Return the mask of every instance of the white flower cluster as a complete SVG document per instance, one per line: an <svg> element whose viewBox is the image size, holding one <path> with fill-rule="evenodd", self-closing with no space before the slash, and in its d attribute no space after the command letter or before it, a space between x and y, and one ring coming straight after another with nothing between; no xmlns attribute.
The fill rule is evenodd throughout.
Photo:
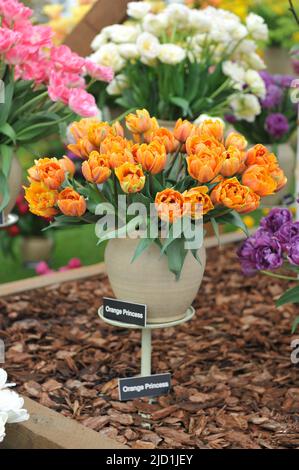
<svg viewBox="0 0 299 470"><path fill-rule="evenodd" d="M252 93L252 96L262 98L265 94L265 87L257 71L264 68L264 64L257 52L256 40L266 40L268 36L268 29L262 17L253 13L249 13L244 25L238 16L226 10L209 7L201 10L193 9L180 3L172 3L165 7L160 13L156 14L151 11L152 6L150 2L145 1L139 2L129 2L127 12L130 19L126 24L105 27L94 39L91 45L94 52L90 57L93 61L101 65L111 66L116 73L121 72L129 61L139 60L149 66L156 67L161 63L175 65L180 63L187 58L192 62L203 62L207 60L207 51L213 66L223 62L223 72L232 80L234 88L240 92L246 88L246 93ZM112 95L118 95L128 85L122 76L116 76L115 80L109 84L107 91Z"/></svg>
<svg viewBox="0 0 299 470"><path fill-rule="evenodd" d="M2 442L5 436L5 425L9 423L18 423L29 419L29 415L27 411L23 408L24 404L24 400L15 392L9 389L16 385L7 383L7 374L4 369L0 369L0 442Z"/></svg>

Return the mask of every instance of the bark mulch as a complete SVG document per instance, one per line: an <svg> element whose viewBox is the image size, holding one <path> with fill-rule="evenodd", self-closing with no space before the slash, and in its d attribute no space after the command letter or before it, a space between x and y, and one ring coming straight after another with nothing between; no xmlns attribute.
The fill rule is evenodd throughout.
<svg viewBox="0 0 299 470"><path fill-rule="evenodd" d="M113 438L134 448L299 448L299 366L291 363L291 333L291 324L296 314L296 306L286 306L277 310L273 302L285 289L285 284L267 277L243 278L235 254L236 245L208 251L208 262L203 284L194 303L197 313L192 323L175 328L153 331L153 373L171 371L173 383L172 392L151 403L146 399L120 403L118 399L117 378L133 376L140 372L140 332L115 328L102 322L96 314L103 297L112 295L106 276L53 286L0 299L0 336L6 343L6 367L10 379L17 382L19 391L44 405L78 421L102 434Z"/></svg>

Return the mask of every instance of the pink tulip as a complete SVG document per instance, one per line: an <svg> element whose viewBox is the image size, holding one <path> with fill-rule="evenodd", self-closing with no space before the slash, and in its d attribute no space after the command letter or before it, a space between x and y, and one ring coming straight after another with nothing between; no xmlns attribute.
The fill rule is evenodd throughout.
<svg viewBox="0 0 299 470"><path fill-rule="evenodd" d="M56 102L58 101L67 104L70 98L70 90L66 85L66 84L61 75L53 71L52 71L50 75L50 80L48 88L48 94L52 101Z"/></svg>
<svg viewBox="0 0 299 470"><path fill-rule="evenodd" d="M69 269L76 269L81 267L82 265L81 260L78 258L73 258L69 261L68 265Z"/></svg>
<svg viewBox="0 0 299 470"><path fill-rule="evenodd" d="M24 20L30 18L34 11L29 8L24 6L24 4L16 0L0 0L0 16L3 16L5 21L10 24L19 20Z"/></svg>
<svg viewBox="0 0 299 470"><path fill-rule="evenodd" d="M12 47L21 39L21 34L19 33L6 28L1 28L0 26L0 54L6 53Z"/></svg>
<svg viewBox="0 0 299 470"><path fill-rule="evenodd" d="M95 98L90 94L85 91L85 90L77 88L70 89L70 95L68 104L71 110L77 114L83 117L93 117L98 115L99 110L96 104Z"/></svg>
<svg viewBox="0 0 299 470"><path fill-rule="evenodd" d="M77 54L73 52L67 45L62 45L57 47L52 47L51 52L51 59L55 64L57 68L68 72L75 73L81 73L85 63L85 60Z"/></svg>
<svg viewBox="0 0 299 470"><path fill-rule="evenodd" d="M114 72L112 68L99 65L87 59L85 62L85 68L88 75L97 80L105 81L106 82L110 82L113 80L114 76Z"/></svg>

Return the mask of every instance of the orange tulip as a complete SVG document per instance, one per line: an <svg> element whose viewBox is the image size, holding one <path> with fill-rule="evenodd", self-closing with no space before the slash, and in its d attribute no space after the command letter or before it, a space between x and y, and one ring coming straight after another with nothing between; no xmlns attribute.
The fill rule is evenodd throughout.
<svg viewBox="0 0 299 470"><path fill-rule="evenodd" d="M231 146L233 146L237 148L241 151L244 151L246 148L248 144L248 143L244 136L236 132L231 132L227 137L225 143L225 147L227 148Z"/></svg>
<svg viewBox="0 0 299 470"><path fill-rule="evenodd" d="M115 136L107 136L101 144L100 149L100 153L109 155L110 164L110 168L114 169L126 162L134 163L134 159L131 151L132 147L131 142L119 136L113 137Z"/></svg>
<svg viewBox="0 0 299 470"><path fill-rule="evenodd" d="M275 168L270 174L272 178L276 181L277 185L276 192L280 190L286 185L288 180L283 171L280 167Z"/></svg>
<svg viewBox="0 0 299 470"><path fill-rule="evenodd" d="M100 122L98 119L94 118L85 118L78 121L76 121L71 124L69 128L72 135L75 140L75 142L77 142L81 139L88 136L88 132L91 125L95 124L99 124Z"/></svg>
<svg viewBox="0 0 299 470"><path fill-rule="evenodd" d="M208 149L195 155L191 155L186 158L187 162L189 175L200 183L205 183L210 181L218 175L222 167L223 162L225 158L223 154L212 150Z"/></svg>
<svg viewBox="0 0 299 470"><path fill-rule="evenodd" d="M169 130L165 128L160 128L158 129L152 133L152 140L154 140L159 142L165 146L167 154L168 153L172 153L176 151L179 145L179 143L175 138L172 132Z"/></svg>
<svg viewBox="0 0 299 470"><path fill-rule="evenodd" d="M201 136L194 134L187 139L186 146L186 150L188 155L192 155L197 154L205 150L214 150L220 153L224 152L225 151L225 147L217 140L212 136L205 135Z"/></svg>
<svg viewBox="0 0 299 470"><path fill-rule="evenodd" d="M278 163L277 159L274 154L269 152L269 151L265 146L261 144L258 144L248 150L246 158L246 166L249 167L253 165L267 166L265 167L269 168L269 172L270 171L274 170L278 165Z"/></svg>
<svg viewBox="0 0 299 470"><path fill-rule="evenodd" d="M152 139L152 135L155 131L159 129L159 124L156 118L154 117L152 118L151 119L151 123L150 128L147 132L143 133L143 138L146 143L150 143ZM141 143L140 135L139 134L139 139L135 140L140 143ZM137 135L134 136L137 137Z"/></svg>
<svg viewBox="0 0 299 470"><path fill-rule="evenodd" d="M67 216L77 217L81 217L86 211L86 202L83 196L78 193L72 188L68 187L58 194L58 206L62 213Z"/></svg>
<svg viewBox="0 0 299 470"><path fill-rule="evenodd" d="M222 182L214 188L211 194L211 199L214 204L218 205L222 205L231 209L241 212L245 210L247 211L249 206L253 200L257 201L253 195L251 189L241 184L235 176Z"/></svg>
<svg viewBox="0 0 299 470"><path fill-rule="evenodd" d="M204 121L198 126L199 135L206 135L214 138L220 142L224 141L223 140L224 132L224 126L223 122L218 119L216 120L208 119Z"/></svg>
<svg viewBox="0 0 299 470"><path fill-rule="evenodd" d="M59 160L59 164L64 171L69 173L72 177L75 174L76 170L76 169L75 165L71 159L66 156L63 156L63 158Z"/></svg>
<svg viewBox="0 0 299 470"><path fill-rule="evenodd" d="M165 167L167 158L166 149L164 145L157 141L153 141L149 144L143 144L139 146L135 154L136 156L137 162L141 164L144 170L149 172L153 174L157 174L161 172Z"/></svg>
<svg viewBox="0 0 299 470"><path fill-rule="evenodd" d="M65 178L65 171L60 164L60 162L55 158L43 158L35 161L35 166L28 170L29 178L28 178L30 182L35 181L40 181L44 182L46 186L50 189L55 190L59 189L63 182Z"/></svg>
<svg viewBox="0 0 299 470"><path fill-rule="evenodd" d="M221 174L226 177L231 177L240 172L241 169L243 169L242 165L244 158L244 152L241 152L238 148L233 146L229 146L227 150L223 154L225 158L222 165L221 170Z"/></svg>
<svg viewBox="0 0 299 470"><path fill-rule="evenodd" d="M157 193L155 200L155 206L159 216L161 220L172 223L173 222L180 218L184 215L184 196L180 193L170 188L171 189L166 189L161 192Z"/></svg>
<svg viewBox="0 0 299 470"><path fill-rule="evenodd" d="M209 188L206 186L200 186L191 189L183 194L184 198L185 205L187 204L186 210L187 214L189 214L191 218L195 219L199 219L213 209L214 207L209 195L208 196Z"/></svg>
<svg viewBox="0 0 299 470"><path fill-rule="evenodd" d="M110 177L111 173L109 162L109 156L105 154L101 154L97 151L93 151L89 156L88 161L84 161L82 165L82 172L85 179L90 182L97 184L102 184Z"/></svg>
<svg viewBox="0 0 299 470"><path fill-rule="evenodd" d="M185 143L191 134L192 130L193 130L194 126L192 123L187 120L182 120L180 117L176 123L173 134L174 134L174 136L179 142L184 143Z"/></svg>
<svg viewBox="0 0 299 470"><path fill-rule="evenodd" d="M110 125L106 122L99 122L101 123L96 123L91 125L88 130L88 139L92 145L96 147L100 147L100 145L105 138L110 134L111 130Z"/></svg>
<svg viewBox="0 0 299 470"><path fill-rule="evenodd" d="M258 209L260 205L260 196L250 189L249 190L249 191L245 198L245 203L243 208L238 210L238 212L242 214L246 214L254 211Z"/></svg>
<svg viewBox="0 0 299 470"><path fill-rule="evenodd" d="M94 150L96 150L96 146L92 145L88 138L89 137L84 137L80 139L79 139L76 144L70 144L68 145L68 149L77 156L82 158L87 159L90 153Z"/></svg>
<svg viewBox="0 0 299 470"><path fill-rule="evenodd" d="M135 193L140 192L143 188L145 184L145 177L141 165L137 165L132 163L127 162L115 169L115 173L118 179L122 189L126 193Z"/></svg>
<svg viewBox="0 0 299 470"><path fill-rule="evenodd" d="M242 183L250 188L257 194L262 197L264 197L273 194L277 189L278 185L274 178L273 179L268 170L265 166L257 165L252 165L243 173L242 178Z"/></svg>
<svg viewBox="0 0 299 470"><path fill-rule="evenodd" d="M132 113L126 116L126 125L130 132L134 134L142 134L150 130L152 124L150 115L147 110L143 109L141 110L137 110L135 115Z"/></svg>
<svg viewBox="0 0 299 470"><path fill-rule="evenodd" d="M54 206L56 205L58 198L58 191L54 190L50 190L43 182L32 182L30 186L25 188L25 198L29 205L29 209L33 214L47 218L51 218L58 213Z"/></svg>
<svg viewBox="0 0 299 470"><path fill-rule="evenodd" d="M124 130L121 124L117 121L111 125L111 131L112 135L117 136L124 137Z"/></svg>

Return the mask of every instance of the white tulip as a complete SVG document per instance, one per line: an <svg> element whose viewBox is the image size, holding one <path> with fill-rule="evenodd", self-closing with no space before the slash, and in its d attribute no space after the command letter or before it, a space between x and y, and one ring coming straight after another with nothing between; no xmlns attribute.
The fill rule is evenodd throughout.
<svg viewBox="0 0 299 470"><path fill-rule="evenodd" d="M142 23L142 27L144 31L152 34L156 36L160 36L168 25L168 20L167 16L163 13L159 14L155 14L149 13L144 18Z"/></svg>
<svg viewBox="0 0 299 470"><path fill-rule="evenodd" d="M123 44L119 45L119 52L121 56L125 59L129 60L131 59L135 59L139 57L139 52L137 47L136 44L126 43L128 44Z"/></svg>
<svg viewBox="0 0 299 470"><path fill-rule="evenodd" d="M101 32L101 33L96 36L95 37L92 42L91 44L91 48L95 51L96 51L103 45L107 43L108 39L107 35Z"/></svg>
<svg viewBox="0 0 299 470"><path fill-rule="evenodd" d="M263 18L262 17L251 12L247 17L246 20L246 24L248 31L251 35L254 40L259 40L266 41L268 38L268 27Z"/></svg>
<svg viewBox="0 0 299 470"><path fill-rule="evenodd" d="M110 27L109 31L109 35L112 42L119 43L134 43L136 40L140 32L140 28L136 26L120 25L114 25Z"/></svg>
<svg viewBox="0 0 299 470"><path fill-rule="evenodd" d="M243 54L241 53L249 54L255 52L255 51L257 47L256 43L253 40L245 39L239 45L236 50L236 54Z"/></svg>
<svg viewBox="0 0 299 470"><path fill-rule="evenodd" d="M169 23L172 24L176 24L179 29L181 29L187 25L188 25L190 16L192 15L193 11L191 9L184 5L176 3L169 5L164 11L165 14L168 18Z"/></svg>
<svg viewBox="0 0 299 470"><path fill-rule="evenodd" d="M129 3L128 2L127 12L128 16L135 19L141 19L145 16L151 11L151 4L148 2L144 1L142 2L138 2L134 1Z"/></svg>
<svg viewBox="0 0 299 470"><path fill-rule="evenodd" d="M159 59L162 63L174 65L179 63L183 61L186 57L186 52L182 47L172 44L164 44L160 46L160 48L158 56Z"/></svg>
<svg viewBox="0 0 299 470"><path fill-rule="evenodd" d="M254 70L250 69L245 72L245 82L249 87L252 93L258 96L259 98L264 99L266 95L266 89L265 84L259 73Z"/></svg>
<svg viewBox="0 0 299 470"><path fill-rule="evenodd" d="M7 415L5 412L1 412L0 410L0 442L3 442L5 435L5 425L7 421L8 416Z"/></svg>
<svg viewBox="0 0 299 470"><path fill-rule="evenodd" d="M236 94L231 97L230 102L234 115L238 120L245 120L248 122L254 122L256 116L260 114L261 110L260 104L256 96L251 94Z"/></svg>
<svg viewBox="0 0 299 470"><path fill-rule="evenodd" d="M242 59L246 62L249 68L252 68L256 70L261 70L265 69L265 63L261 57L256 53L253 53L244 55Z"/></svg>
<svg viewBox="0 0 299 470"><path fill-rule="evenodd" d="M117 45L109 43L104 45L96 52L89 57L92 61L100 65L106 66L110 67L116 72L120 71L125 65L125 61L120 55Z"/></svg>
<svg viewBox="0 0 299 470"><path fill-rule="evenodd" d="M224 74L230 78L235 82L241 85L244 83L245 79L245 70L239 65L238 64L231 61L224 61L222 65L222 70Z"/></svg>
<svg viewBox="0 0 299 470"><path fill-rule="evenodd" d="M106 89L108 94L112 96L114 96L121 95L122 91L128 87L128 83L127 78L124 74L119 74L110 82Z"/></svg>
<svg viewBox="0 0 299 470"><path fill-rule="evenodd" d="M223 120L219 117L213 117L206 114L201 114L194 122L194 124L199 125L203 122L207 120L210 120L214 122L220 122L221 124L221 125L225 126L225 124Z"/></svg>
<svg viewBox="0 0 299 470"><path fill-rule="evenodd" d="M15 392L8 389L2 389L0 392L0 411L6 413L8 417L7 420L8 423L15 423L23 421L29 419L28 412L23 408L24 404L24 399Z"/></svg>
<svg viewBox="0 0 299 470"><path fill-rule="evenodd" d="M137 39L137 40L136 44L140 55L146 59L154 59L158 56L159 52L160 46L159 40L152 34L151 33L143 32Z"/></svg>
<svg viewBox="0 0 299 470"><path fill-rule="evenodd" d="M0 372L0 390L10 387L13 387L17 384L13 383L7 383L7 379L8 377L7 372L3 369L1 367Z"/></svg>
<svg viewBox="0 0 299 470"><path fill-rule="evenodd" d="M190 27L197 31L199 33L204 33L209 32L211 28L212 22L211 18L205 14L205 10L193 10L189 17L189 23Z"/></svg>

